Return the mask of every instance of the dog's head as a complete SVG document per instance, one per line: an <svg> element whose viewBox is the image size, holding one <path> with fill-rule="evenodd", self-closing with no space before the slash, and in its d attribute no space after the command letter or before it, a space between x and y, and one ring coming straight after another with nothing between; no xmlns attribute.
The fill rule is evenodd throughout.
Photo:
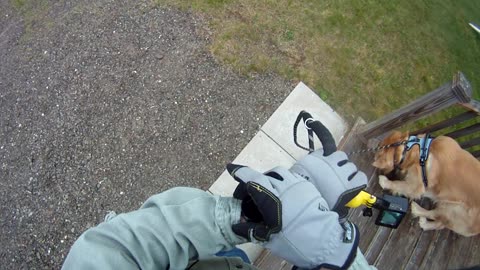
<svg viewBox="0 0 480 270"><path fill-rule="evenodd" d="M375 154L375 159L372 165L380 170L381 174L387 175L393 171L395 167L395 165L399 163L402 157L404 146L396 146L383 149L379 151ZM408 139L409 133L407 132L403 133L399 131L394 131L389 135L381 142L379 146L383 146L403 141Z"/></svg>

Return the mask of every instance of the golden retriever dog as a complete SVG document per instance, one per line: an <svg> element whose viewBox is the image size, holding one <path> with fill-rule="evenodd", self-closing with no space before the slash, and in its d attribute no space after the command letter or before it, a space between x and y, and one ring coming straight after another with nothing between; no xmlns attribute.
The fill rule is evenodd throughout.
<svg viewBox="0 0 480 270"><path fill-rule="evenodd" d="M373 165L384 174L395 172L404 176L403 180L394 179L390 180L384 175L379 175L379 184L384 189L389 190L395 194L403 195L412 199L418 199L422 197L427 197L433 200L436 208L429 210L425 209L416 203L412 201L411 206L412 214L419 218L419 226L425 230L436 230L447 228L463 236L472 236L480 233L480 162L468 152L462 149L454 139L444 136L439 136L431 142L428 159L425 166L427 185L424 185L420 163L420 145L413 145L410 150L404 152L405 144L383 149L376 153ZM384 139L381 145L387 145L407 140L409 139L409 134L395 131ZM418 135L418 138L424 138L426 134Z"/></svg>

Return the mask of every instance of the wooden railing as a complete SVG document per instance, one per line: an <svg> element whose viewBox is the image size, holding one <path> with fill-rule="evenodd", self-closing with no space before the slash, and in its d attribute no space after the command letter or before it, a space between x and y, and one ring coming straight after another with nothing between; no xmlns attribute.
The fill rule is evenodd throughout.
<svg viewBox="0 0 480 270"><path fill-rule="evenodd" d="M475 118L480 118L480 103L472 98L472 89L470 83L460 71L454 77L452 81L421 97L409 104L375 121L360 127L357 134L360 138L366 142L370 140L380 138L387 133L404 125L415 121L455 105L459 105L466 109L466 112L410 133L413 134L440 132L445 129L449 129L447 133L441 133L456 139L477 133L480 129L480 123L476 123L451 131L452 127ZM460 143L461 147L465 149L480 145L480 137L474 137ZM480 157L480 150L471 151L475 157Z"/></svg>

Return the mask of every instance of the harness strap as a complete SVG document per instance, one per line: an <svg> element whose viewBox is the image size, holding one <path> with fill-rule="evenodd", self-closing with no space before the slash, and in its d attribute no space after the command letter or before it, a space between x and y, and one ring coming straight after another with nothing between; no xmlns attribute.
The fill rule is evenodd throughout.
<svg viewBox="0 0 480 270"><path fill-rule="evenodd" d="M434 138L432 137L428 134L426 134L424 138L419 138L416 136L410 136L407 145L405 146L404 153L409 150L414 146L418 144L419 146L420 154L420 158L419 162L421 166L422 170L422 180L425 187L429 186L428 185L428 181L426 171L426 164L429 154L430 147L432 142ZM402 160L403 162L403 158L402 156Z"/></svg>
<svg viewBox="0 0 480 270"><path fill-rule="evenodd" d="M298 116L294 124L293 135L295 144L299 147L306 150L310 153L315 150L314 143L314 133L320 141L323 147L323 155L327 156L331 154L337 150L335 141L329 130L319 121L313 119L312 115L305 111L301 111ZM303 146L298 143L297 138L297 128L300 122L303 122L308 134L308 148Z"/></svg>
<svg viewBox="0 0 480 270"><path fill-rule="evenodd" d="M305 150L309 151L309 153L313 152L314 150L314 143L313 130L309 127L308 126L308 122L309 122L313 121L310 114L304 111L300 112L294 124L293 132L294 142L297 146ZM308 144L309 144L308 148L303 146L298 143L297 138L297 128L299 124L302 120L307 130L308 136Z"/></svg>
<svg viewBox="0 0 480 270"><path fill-rule="evenodd" d="M427 177L426 172L426 162L428 158L429 154L430 146L433 139L432 137L431 139L429 134L426 134L424 139L421 151L420 160L420 164L422 168L422 175L424 186L427 187L428 185Z"/></svg>

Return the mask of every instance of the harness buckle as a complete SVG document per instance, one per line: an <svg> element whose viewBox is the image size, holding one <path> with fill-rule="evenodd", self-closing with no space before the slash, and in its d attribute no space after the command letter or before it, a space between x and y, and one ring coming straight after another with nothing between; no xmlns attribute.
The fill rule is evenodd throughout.
<svg viewBox="0 0 480 270"><path fill-rule="evenodd" d="M426 160L422 157L420 160L420 164L423 168L425 166L426 162Z"/></svg>

